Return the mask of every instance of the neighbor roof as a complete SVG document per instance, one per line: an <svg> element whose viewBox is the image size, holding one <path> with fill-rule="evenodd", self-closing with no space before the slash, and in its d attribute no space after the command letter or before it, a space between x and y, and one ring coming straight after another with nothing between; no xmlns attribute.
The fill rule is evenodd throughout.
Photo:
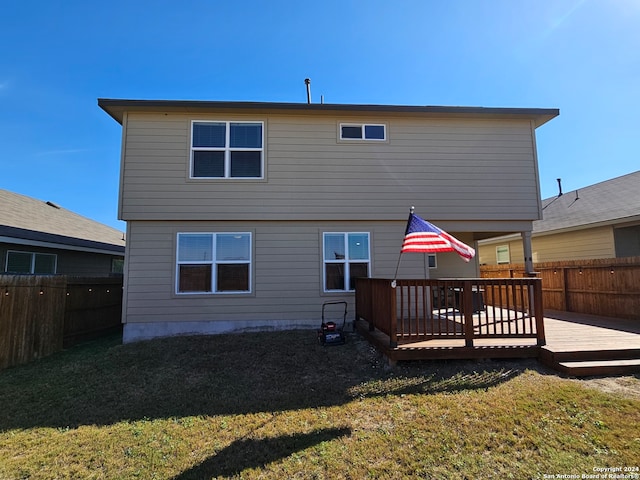
<svg viewBox="0 0 640 480"><path fill-rule="evenodd" d="M640 220L640 171L618 177L554 197L543 200L543 218L533 222L533 235L554 231L589 227L606 224L634 222Z"/></svg>
<svg viewBox="0 0 640 480"><path fill-rule="evenodd" d="M70 249L89 251L98 251L105 253L123 254L125 245L124 234L116 229L79 215L61 207L52 202L46 202L5 190L0 189L0 241L7 243L20 243L34 245L44 245Z"/></svg>
<svg viewBox="0 0 640 480"><path fill-rule="evenodd" d="M450 106L375 105L349 104L299 103L223 101L171 100L141 100L109 99L99 98L97 104L121 125L126 111L157 111L199 113L208 110L240 109L249 111L254 110L274 110L299 111L303 113L316 112L333 112L337 111L371 113L395 113L418 114L425 116L434 116L487 117L533 119L537 128L560 114L558 109L523 108L501 108Z"/></svg>

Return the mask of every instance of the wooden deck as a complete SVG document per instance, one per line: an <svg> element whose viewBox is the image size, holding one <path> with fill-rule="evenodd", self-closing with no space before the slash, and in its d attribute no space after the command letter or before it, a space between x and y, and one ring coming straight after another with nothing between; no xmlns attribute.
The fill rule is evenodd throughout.
<svg viewBox="0 0 640 480"><path fill-rule="evenodd" d="M566 374L575 376L621 374L640 372L640 322L636 321L563 312L547 311L544 317L544 326L546 337L546 345L538 346L535 338L475 338L472 347L465 346L465 340L460 338L438 339L399 343L396 347L390 347L390 337L378 330L370 331L368 323L362 320L356 321L356 328L393 363L397 361L431 359L518 358L537 358L546 365Z"/></svg>
<svg viewBox="0 0 640 480"><path fill-rule="evenodd" d="M596 316L569 312L547 311L544 318L547 344L541 348L539 358L541 362L564 373L575 376L630 374L640 372L640 321Z"/></svg>

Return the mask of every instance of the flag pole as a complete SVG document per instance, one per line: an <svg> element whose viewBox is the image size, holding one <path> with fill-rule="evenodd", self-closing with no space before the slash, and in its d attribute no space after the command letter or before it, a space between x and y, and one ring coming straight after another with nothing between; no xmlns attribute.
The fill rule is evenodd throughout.
<svg viewBox="0 0 640 480"><path fill-rule="evenodd" d="M399 255L397 264L394 276L394 280L393 281L395 286L395 281L396 281L400 263L402 254L402 248L401 251ZM405 237L407 232L411 218L411 217L414 213L415 207L411 205L410 209L410 213L407 222L407 226L405 230Z"/></svg>

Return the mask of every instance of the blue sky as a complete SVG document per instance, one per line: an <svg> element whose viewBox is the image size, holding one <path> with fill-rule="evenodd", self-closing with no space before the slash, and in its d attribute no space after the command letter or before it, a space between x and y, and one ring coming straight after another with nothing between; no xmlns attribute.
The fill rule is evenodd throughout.
<svg viewBox="0 0 640 480"><path fill-rule="evenodd" d="M537 130L540 181L543 199L557 194L557 178L561 178L566 192L640 169L640 0L516 0L314 1L110 0L106 3L89 0L4 0L0 14L0 188L54 202L80 214L123 230L117 214L121 130L119 125L97 106L97 98L228 100L306 102L304 78L310 76L313 101L344 103L560 108L560 116Z"/></svg>

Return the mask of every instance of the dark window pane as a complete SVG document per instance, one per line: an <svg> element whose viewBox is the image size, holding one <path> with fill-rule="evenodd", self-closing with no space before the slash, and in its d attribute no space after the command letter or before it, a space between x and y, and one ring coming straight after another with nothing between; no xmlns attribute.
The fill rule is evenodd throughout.
<svg viewBox="0 0 640 480"><path fill-rule="evenodd" d="M350 263L350 284L349 289L354 291L355 287L355 279L359 277L368 277L368 263Z"/></svg>
<svg viewBox="0 0 640 480"><path fill-rule="evenodd" d="M428 267L431 268L435 268L437 267L436 262L436 255L428 255Z"/></svg>
<svg viewBox="0 0 640 480"><path fill-rule="evenodd" d="M262 148L262 124L240 123L230 123L230 148Z"/></svg>
<svg viewBox="0 0 640 480"><path fill-rule="evenodd" d="M341 129L342 139L362 139L362 126L342 126Z"/></svg>
<svg viewBox="0 0 640 480"><path fill-rule="evenodd" d="M224 151L194 151L193 164L193 177L224 177Z"/></svg>
<svg viewBox="0 0 640 480"><path fill-rule="evenodd" d="M224 148L225 146L226 124L222 123L193 123L193 147L215 147Z"/></svg>
<svg viewBox="0 0 640 480"><path fill-rule="evenodd" d="M123 274L124 268L124 261L123 259L119 259L113 258L115 259L112 259L111 269L111 273L114 274Z"/></svg>
<svg viewBox="0 0 640 480"><path fill-rule="evenodd" d="M211 265L180 265L180 276L178 288L179 292L211 292Z"/></svg>
<svg viewBox="0 0 640 480"><path fill-rule="evenodd" d="M55 274L56 260L56 256L47 254L36 254L35 261L34 274Z"/></svg>
<svg viewBox="0 0 640 480"><path fill-rule="evenodd" d="M6 271L9 273L24 273L28 274L33 272L31 272L32 253L12 252L7 253L7 264Z"/></svg>
<svg viewBox="0 0 640 480"><path fill-rule="evenodd" d="M232 291L249 291L249 264L219 264L217 267L217 292Z"/></svg>
<svg viewBox="0 0 640 480"><path fill-rule="evenodd" d="M377 139L384 140L385 138L384 132L385 128L381 125L365 125L365 139Z"/></svg>
<svg viewBox="0 0 640 480"><path fill-rule="evenodd" d="M640 224L639 226L635 226L620 228L614 228L614 238L616 257L640 256Z"/></svg>
<svg viewBox="0 0 640 480"><path fill-rule="evenodd" d="M212 292L212 265L180 265L179 272L179 292Z"/></svg>
<svg viewBox="0 0 640 480"><path fill-rule="evenodd" d="M233 151L231 154L231 177L261 177L261 157L262 153L259 151Z"/></svg>
<svg viewBox="0 0 640 480"><path fill-rule="evenodd" d="M325 290L344 290L345 286L344 277L344 264L325 264Z"/></svg>

